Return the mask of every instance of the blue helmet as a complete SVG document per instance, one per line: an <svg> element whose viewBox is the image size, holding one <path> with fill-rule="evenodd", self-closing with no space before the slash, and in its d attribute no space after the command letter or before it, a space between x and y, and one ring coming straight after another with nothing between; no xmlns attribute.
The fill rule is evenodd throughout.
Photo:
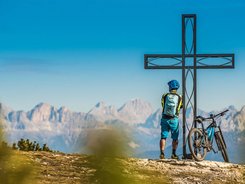
<svg viewBox="0 0 245 184"><path fill-rule="evenodd" d="M180 86L179 82L176 80L172 80L168 82L170 92L172 90L177 90Z"/></svg>

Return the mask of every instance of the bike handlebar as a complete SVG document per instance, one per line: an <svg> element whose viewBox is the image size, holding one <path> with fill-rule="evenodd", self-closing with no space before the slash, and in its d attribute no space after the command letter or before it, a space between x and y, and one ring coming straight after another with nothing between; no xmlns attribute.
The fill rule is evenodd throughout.
<svg viewBox="0 0 245 184"><path fill-rule="evenodd" d="M229 111L228 109L224 111L215 115L214 114L210 114L210 117L206 118L202 117L203 116L198 116L196 117L196 121L199 121L197 122L207 120L212 120L217 117L219 116L223 116L225 113Z"/></svg>
<svg viewBox="0 0 245 184"><path fill-rule="evenodd" d="M228 109L218 114L212 116L212 118L218 117L219 116L223 116L226 112L230 111ZM211 113L210 117L211 119L211 115L212 115Z"/></svg>

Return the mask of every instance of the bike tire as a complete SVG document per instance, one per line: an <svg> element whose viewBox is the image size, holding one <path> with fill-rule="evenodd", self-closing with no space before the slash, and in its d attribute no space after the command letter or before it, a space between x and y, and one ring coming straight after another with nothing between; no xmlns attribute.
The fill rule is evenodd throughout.
<svg viewBox="0 0 245 184"><path fill-rule="evenodd" d="M221 152L223 158L225 162L229 162L229 160L226 148L225 143L220 132L216 132L215 135L216 143L218 147Z"/></svg>
<svg viewBox="0 0 245 184"><path fill-rule="evenodd" d="M204 160L206 156L207 152L207 148L199 145L200 143L201 145L200 141L204 141L205 145L206 144L206 140L203 140L204 136L202 131L201 130L196 128L192 128L189 133L188 136L188 143L190 151L195 160L200 161ZM199 143L198 146L198 148L196 148L195 147L194 142L195 144ZM204 153L200 154L199 153L202 149L202 151ZM198 137L197 139L195 135L198 135ZM197 149L200 151L197 153Z"/></svg>

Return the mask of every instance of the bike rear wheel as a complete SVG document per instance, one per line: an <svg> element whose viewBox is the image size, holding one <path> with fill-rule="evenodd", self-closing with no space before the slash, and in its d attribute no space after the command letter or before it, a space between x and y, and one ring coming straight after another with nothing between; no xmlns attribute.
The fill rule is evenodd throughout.
<svg viewBox="0 0 245 184"><path fill-rule="evenodd" d="M215 138L218 148L221 152L223 158L225 162L229 162L229 160L226 148L225 143L222 136L220 132L216 132L215 134Z"/></svg>
<svg viewBox="0 0 245 184"><path fill-rule="evenodd" d="M195 160L200 161L204 160L205 157L207 153L207 148L205 147L206 143L205 137L200 129L194 128L189 132L188 139L189 148L191 153L195 159Z"/></svg>

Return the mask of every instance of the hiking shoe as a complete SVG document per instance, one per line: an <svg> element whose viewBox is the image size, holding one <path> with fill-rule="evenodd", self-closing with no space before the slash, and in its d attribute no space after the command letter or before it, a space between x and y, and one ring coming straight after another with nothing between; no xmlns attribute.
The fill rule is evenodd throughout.
<svg viewBox="0 0 245 184"><path fill-rule="evenodd" d="M171 159L175 159L179 160L179 158L176 154L172 154L171 157Z"/></svg>
<svg viewBox="0 0 245 184"><path fill-rule="evenodd" d="M165 159L164 154L160 154L160 159Z"/></svg>

